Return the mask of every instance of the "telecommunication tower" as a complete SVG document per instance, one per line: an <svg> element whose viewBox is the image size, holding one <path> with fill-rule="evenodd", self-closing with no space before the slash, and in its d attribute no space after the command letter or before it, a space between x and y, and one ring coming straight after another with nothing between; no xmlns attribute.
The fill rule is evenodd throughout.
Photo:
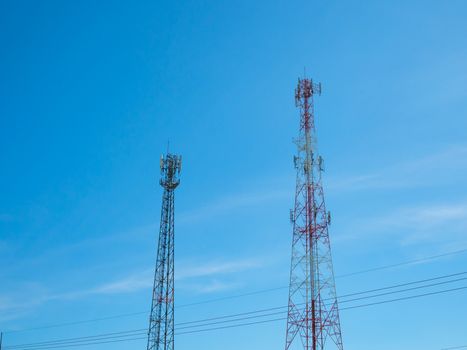
<svg viewBox="0 0 467 350"><path fill-rule="evenodd" d="M161 216L159 238L156 263L149 325L147 350L174 350L174 190L179 184L179 177L181 169L181 156L179 156L168 153L165 157L161 156L160 162L161 176L160 184L163 188L163 192Z"/></svg>
<svg viewBox="0 0 467 350"><path fill-rule="evenodd" d="M294 165L297 173L296 178L295 208L291 210L290 217L293 227L292 251L290 277L288 312L285 349L326 350L334 349L343 350L341 331L335 285L328 228L331 220L330 213L326 211L323 188L321 179L324 168L323 158L317 154L317 141L315 127L313 98L315 94L321 94L321 84L315 84L310 78L299 79L295 94L296 105L300 110L300 120L299 137L295 140L297 147L297 154L294 158Z"/></svg>

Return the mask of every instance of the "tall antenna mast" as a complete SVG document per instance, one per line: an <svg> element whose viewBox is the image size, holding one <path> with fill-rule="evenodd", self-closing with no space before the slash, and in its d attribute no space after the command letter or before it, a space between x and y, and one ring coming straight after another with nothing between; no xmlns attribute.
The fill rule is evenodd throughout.
<svg viewBox="0 0 467 350"><path fill-rule="evenodd" d="M160 184L164 189L163 194L159 238L156 263L153 289L151 310L149 324L147 350L174 350L174 190L179 184L179 177L181 169L181 156L174 155L167 152L166 156L161 156L160 161L161 176Z"/></svg>
<svg viewBox="0 0 467 350"><path fill-rule="evenodd" d="M310 350L343 350L341 331L335 285L328 228L330 224L330 213L326 211L321 177L324 170L323 158L317 154L317 141L315 127L313 98L315 94L321 95L321 84L316 84L310 79L304 78L298 80L295 96L296 105L300 110L300 119L299 136L296 140L297 148L297 154L294 158L294 164L297 172L296 179L295 208L290 214L293 227L292 252L290 278L288 312L285 350L299 349Z"/></svg>

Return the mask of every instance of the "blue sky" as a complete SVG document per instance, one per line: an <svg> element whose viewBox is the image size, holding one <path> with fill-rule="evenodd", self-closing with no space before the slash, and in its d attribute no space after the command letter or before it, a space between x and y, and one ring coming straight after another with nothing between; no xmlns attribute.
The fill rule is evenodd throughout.
<svg viewBox="0 0 467 350"><path fill-rule="evenodd" d="M293 139L298 131L298 115L292 94L298 77L305 71L323 86L323 95L315 100L320 152L326 161L325 188L328 208L332 211L331 237L336 275L467 249L467 26L465 1L198 1L157 1L117 2L4 1L0 2L0 329L10 331L130 313L137 315L69 326L5 334L4 346L147 327L159 216L161 195L158 161L170 138L170 149L183 155L181 182L176 194L176 270L177 306L288 285L291 233L288 214L294 198ZM467 344L467 291L461 291L340 312L345 348L350 349L434 349ZM176 349L283 349L286 327L283 321L180 336L176 340ZM466 271L467 254L460 253L425 262L337 279L338 295ZM287 304L286 288L266 293L179 308L176 312L177 323ZM144 340L86 347L96 349L146 348ZM465 280L416 292L412 294L465 286Z"/></svg>

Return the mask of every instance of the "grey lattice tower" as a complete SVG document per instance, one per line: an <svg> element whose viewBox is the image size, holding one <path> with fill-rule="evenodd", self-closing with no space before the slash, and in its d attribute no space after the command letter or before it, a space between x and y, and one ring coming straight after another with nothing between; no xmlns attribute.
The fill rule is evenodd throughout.
<svg viewBox="0 0 467 350"><path fill-rule="evenodd" d="M313 95L321 92L321 85L313 83L311 79L299 79L295 94L296 105L300 108L300 121L299 136L296 142L298 150L293 162L297 171L296 180L295 208L291 213L291 220L293 224L292 254L291 263L286 343L286 350L298 349L313 350L334 349L343 350L340 322L335 287L328 228L330 221L330 215L326 210L321 176L324 169L322 157L318 155L314 118Z"/></svg>
<svg viewBox="0 0 467 350"><path fill-rule="evenodd" d="M162 156L160 161L161 177L160 183L163 188L163 193L160 228L152 300L148 336L147 350L174 350L174 190L179 184L179 176L181 168L181 156L173 155L168 153L165 158Z"/></svg>

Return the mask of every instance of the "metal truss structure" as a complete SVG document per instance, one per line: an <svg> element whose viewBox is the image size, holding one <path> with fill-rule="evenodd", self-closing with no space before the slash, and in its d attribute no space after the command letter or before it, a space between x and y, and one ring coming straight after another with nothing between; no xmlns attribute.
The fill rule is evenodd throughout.
<svg viewBox="0 0 467 350"><path fill-rule="evenodd" d="M147 350L174 350L174 190L179 184L179 177L181 169L181 157L168 153L165 158L162 156L160 162L160 166L162 177L159 184L164 188L163 194L159 238L155 271L148 335Z"/></svg>
<svg viewBox="0 0 467 350"><path fill-rule="evenodd" d="M315 84L310 78L299 79L295 94L296 105L300 110L300 127L299 136L296 140L298 151L294 159L294 164L297 172L296 181L295 208L289 215L293 225L292 256L291 263L287 326L285 350L299 349L312 350L336 349L343 350L341 331L335 285L328 228L331 220L330 213L326 211L323 188L321 179L324 168L323 158L317 154L317 141L315 127L313 98L314 94L321 94L321 84Z"/></svg>

